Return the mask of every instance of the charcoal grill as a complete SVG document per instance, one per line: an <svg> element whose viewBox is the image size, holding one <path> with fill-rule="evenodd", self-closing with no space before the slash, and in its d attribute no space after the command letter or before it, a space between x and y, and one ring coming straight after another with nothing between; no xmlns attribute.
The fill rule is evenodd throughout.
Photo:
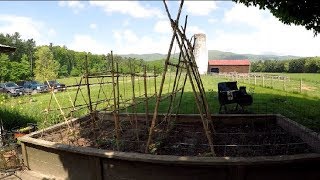
<svg viewBox="0 0 320 180"><path fill-rule="evenodd" d="M220 105L219 112L221 114L223 109L225 113L229 112L226 105L229 104L237 104L236 109L237 112L239 112L239 110L242 112L244 112L244 107L247 106L251 105L253 103L253 99L251 95L249 95L246 91L246 87L244 86L240 86L238 90L237 83L237 81L234 81L230 82L222 82L218 83L218 97Z"/></svg>

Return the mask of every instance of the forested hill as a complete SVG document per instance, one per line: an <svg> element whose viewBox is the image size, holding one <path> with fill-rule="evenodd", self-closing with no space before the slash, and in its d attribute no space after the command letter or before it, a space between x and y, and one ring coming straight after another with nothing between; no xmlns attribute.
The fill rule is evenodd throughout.
<svg viewBox="0 0 320 180"><path fill-rule="evenodd" d="M244 54L239 54L230 52L226 52L215 50L209 50L209 59L249 59L250 61L269 60L281 60L296 59L301 57L293 56L289 56L291 55L286 56L268 55L264 55ZM166 58L166 54L153 53L151 54L130 54L120 55L123 57L129 57L138 59L142 59L146 61L150 61L155 60L162 59ZM174 54L174 57L178 57L178 54Z"/></svg>

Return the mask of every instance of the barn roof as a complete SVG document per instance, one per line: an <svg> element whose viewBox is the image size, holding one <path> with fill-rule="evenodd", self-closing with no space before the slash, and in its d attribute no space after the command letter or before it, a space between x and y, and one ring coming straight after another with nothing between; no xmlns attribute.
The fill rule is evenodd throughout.
<svg viewBox="0 0 320 180"><path fill-rule="evenodd" d="M4 52L14 52L16 48L15 47L11 47L6 45L0 44L0 54L2 52L6 53Z"/></svg>
<svg viewBox="0 0 320 180"><path fill-rule="evenodd" d="M236 65L250 65L250 61L247 59L244 59L240 60L210 60L208 61L209 65L225 65L229 66Z"/></svg>

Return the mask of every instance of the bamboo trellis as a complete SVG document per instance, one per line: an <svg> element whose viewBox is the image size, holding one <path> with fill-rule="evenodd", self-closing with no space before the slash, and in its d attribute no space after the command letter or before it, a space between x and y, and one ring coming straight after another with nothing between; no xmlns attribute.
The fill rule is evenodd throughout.
<svg viewBox="0 0 320 180"><path fill-rule="evenodd" d="M113 58L113 53L111 50L110 57L106 63L110 65L108 69L101 73L90 73L88 66L88 55L85 56L85 72L77 84L68 86L68 88L76 87L76 90L73 102L68 91L67 93L72 106L66 107L62 107L59 99L56 95L55 91L52 89L49 103L46 110L45 120L44 123L47 123L47 119L50 112L54 111L58 111L68 125L68 130L72 130L69 124L69 121L72 117L72 113L86 108L90 115L91 129L94 136L96 136L95 132L97 127L96 122L98 119L98 111L105 111L113 114L114 128L116 145L116 149L120 150L119 142L121 138L121 131L119 115L121 110L132 108L131 116L134 120L134 125L132 129L135 129L137 141L139 141L137 111L137 106L145 102L146 118L146 124L149 124L148 119L149 112L148 109L149 104L148 103L149 99L154 98L157 91L156 82L157 75L154 67L154 72L151 74L147 74L146 65L143 68L143 73L136 73L134 69L131 66L131 61L127 62L130 64L130 72L119 72L118 63L115 62ZM154 93L153 95L151 88L148 94L147 81L153 80L154 79ZM91 87L96 85L99 85L97 97L94 97L91 92ZM143 79L143 88L140 88L140 82L138 82L139 87L135 88L135 82L137 77ZM59 108L52 108L53 98ZM93 77L99 81L97 82L89 82ZM66 111L71 111L71 117L67 117ZM106 91L105 87L106 85L110 85ZM120 85L123 90L123 92L120 92ZM82 87L85 87L86 92L84 92ZM82 97L82 104L79 102ZM122 77L122 85L120 80ZM131 97L128 93L132 93ZM130 80L126 81L128 77ZM47 124L43 125L47 127Z"/></svg>
<svg viewBox="0 0 320 180"><path fill-rule="evenodd" d="M152 139L155 132L155 128L163 122L158 123L158 112L160 103L163 99L162 94L167 73L169 67L175 67L175 73L176 73L170 96L170 101L167 113L166 114L164 120L167 124L167 129L170 129L170 123L171 115L174 109L176 110L176 118L177 116L183 93L185 88L186 80L188 78L192 88L195 99L196 104L202 121L203 126L210 148L212 155L215 156L212 140L212 133L214 130L212 123L211 115L206 98L206 96L199 72L195 61L194 52L194 48L195 38L193 41L189 40L186 36L187 16L185 22L184 27L179 27L179 21L184 1L182 0L177 14L176 20L173 20L169 11L167 5L165 1L163 1L168 17L170 21L173 32L167 58L166 58L164 70L161 81L154 112L149 132L148 140L146 145L145 152L149 152ZM178 44L180 51L179 59L177 64L172 61L171 56L173 45L175 42ZM178 92L181 92L181 96L179 97L177 105L174 101ZM182 85L180 85L181 75L184 74L182 81ZM210 129L209 124L212 124L211 128L211 132Z"/></svg>
<svg viewBox="0 0 320 180"><path fill-rule="evenodd" d="M146 66L143 67L143 73L137 74L129 61L130 72L119 72L118 63L113 60L113 53L111 50L109 61L105 62L111 67L102 73L90 73L88 67L88 58L86 55L85 64L85 73L80 79L79 84L72 86L77 88L75 95L74 102L69 98L72 105L69 107L61 107L53 91L52 96L58 105L58 109L66 122L68 120L63 110L71 109L71 113L86 107L90 115L91 128L94 133L97 128L96 121L99 120L97 111L101 110L109 112L113 115L115 145L117 150L121 150L120 140L124 143L125 139L121 139L122 134L121 119L119 118L120 112L124 109L127 111L129 107L133 110L130 116L133 119L132 130L135 130L136 142L144 144L145 152L148 153L150 149L150 145L156 132L155 129L157 128L168 134L175 124L187 82L191 85L198 111L201 118L203 127L210 149L212 155L215 156L214 147L212 141L212 137L214 130L205 92L194 56L194 49L195 39L193 36L190 40L186 37L187 21L187 15L183 27L179 27L179 21L184 1L181 1L176 20L173 20L167 6L164 0L164 4L173 32L160 84L157 88L157 77L155 69L152 75L146 71ZM139 138L140 129L137 116L137 108L140 103L145 103L144 112L145 110L145 123L149 128L147 135L147 139L143 140ZM158 121L160 103L168 100L168 107L161 122ZM180 51L177 62L171 58L174 43L178 45ZM151 98L155 98L155 105L153 115L150 124L149 119L150 110L149 107ZM154 94L148 93L148 82L154 78L153 84L154 86ZM98 95L94 98L90 88L94 85L99 85ZM167 75L169 75L168 94L165 96L165 83ZM84 104L76 104L81 94ZM90 82L91 78L99 79L98 83ZM107 91L104 88L105 85L112 85ZM50 104L52 100L49 101L48 111L52 111ZM86 93L83 92L81 87L86 87ZM143 88L140 87L140 81L142 77L142 83ZM173 70L173 77L171 72L168 74L168 70ZM127 92L125 91L131 87L131 91ZM121 86L121 78L123 83ZM139 93L135 93L138 89Z"/></svg>

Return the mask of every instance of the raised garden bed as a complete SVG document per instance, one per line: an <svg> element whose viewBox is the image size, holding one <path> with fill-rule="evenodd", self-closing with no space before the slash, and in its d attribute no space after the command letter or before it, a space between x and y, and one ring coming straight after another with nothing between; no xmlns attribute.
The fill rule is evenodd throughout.
<svg viewBox="0 0 320 180"><path fill-rule="evenodd" d="M151 154L143 154L147 135L147 127L143 120L145 115L139 116L139 141L133 124L127 115L120 116L122 132L119 151L117 151L114 135L112 118L110 114L100 113L100 121L96 122L96 129L92 130L91 122L88 117L77 119L68 124L74 129L70 132L65 123L58 124L45 130L30 134L21 138L23 153L26 164L31 170L38 171L44 174L52 175L63 178L92 179L147 179L151 178L156 179L170 178L179 179L192 179L196 177L202 179L210 178L223 179L253 179L258 176L264 179L276 179L280 177L290 177L294 179L298 177L306 179L320 178L318 168L320 164L319 141L318 135L298 124L280 115L219 115L213 116L216 131L213 135L214 148L217 156L212 158L198 115L183 115L179 116L174 127L166 133L162 133L160 127L153 140Z"/></svg>

